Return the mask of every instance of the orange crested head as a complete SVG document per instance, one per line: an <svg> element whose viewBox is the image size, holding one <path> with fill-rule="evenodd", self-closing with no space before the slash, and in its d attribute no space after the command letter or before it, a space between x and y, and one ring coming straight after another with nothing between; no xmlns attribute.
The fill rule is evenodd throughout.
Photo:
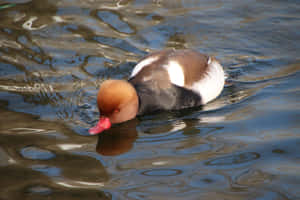
<svg viewBox="0 0 300 200"><path fill-rule="evenodd" d="M101 132L110 128L111 124L124 122L133 119L137 115L139 104L138 96L135 89L129 82L122 80L107 80L102 83L97 96L97 100L98 108L100 113L100 117L99 121L95 127L89 129L89 133L93 135L97 134Z"/></svg>

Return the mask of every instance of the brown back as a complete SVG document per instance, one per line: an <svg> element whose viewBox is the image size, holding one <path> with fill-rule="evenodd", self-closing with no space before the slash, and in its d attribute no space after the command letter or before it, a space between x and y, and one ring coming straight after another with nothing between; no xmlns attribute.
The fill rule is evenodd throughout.
<svg viewBox="0 0 300 200"><path fill-rule="evenodd" d="M205 74L207 70L208 64L207 65L208 59L209 57L196 51L192 50L182 50L180 51L176 51L172 54L170 55L168 59L171 60L175 61L180 64L184 72L185 84L185 86L189 86L201 79Z"/></svg>
<svg viewBox="0 0 300 200"><path fill-rule="evenodd" d="M167 87L170 83L168 73L165 68L162 67L170 61L174 61L178 63L182 67L184 74L185 86L190 86L195 82L199 80L205 75L208 65L207 63L209 58L208 56L193 50L164 50L150 54L144 58L157 57L158 59L146 66L132 79L132 83L140 82L144 82L149 77L154 80L158 80L161 87Z"/></svg>

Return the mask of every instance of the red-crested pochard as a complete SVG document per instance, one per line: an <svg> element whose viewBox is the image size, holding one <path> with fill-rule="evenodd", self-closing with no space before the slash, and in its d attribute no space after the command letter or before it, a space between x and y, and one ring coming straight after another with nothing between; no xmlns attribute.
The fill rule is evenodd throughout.
<svg viewBox="0 0 300 200"><path fill-rule="evenodd" d="M175 110L203 105L217 97L221 92L224 86L225 78L223 68L215 58L205 55L193 50L164 50L150 54L142 59L134 68L128 81L122 80L107 80L102 83L97 96L97 102L99 111L101 116L97 125L89 130L89 134L97 134L111 127L111 124L124 122L132 119L139 115L159 110Z"/></svg>

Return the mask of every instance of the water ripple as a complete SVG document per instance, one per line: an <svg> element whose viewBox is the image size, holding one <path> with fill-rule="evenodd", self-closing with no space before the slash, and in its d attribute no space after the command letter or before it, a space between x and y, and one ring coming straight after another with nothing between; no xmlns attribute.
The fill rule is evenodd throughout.
<svg viewBox="0 0 300 200"><path fill-rule="evenodd" d="M32 146L30 146L22 148L20 152L23 157L28 159L37 160L49 160L55 158L56 156L55 154L48 150L47 150Z"/></svg>
<svg viewBox="0 0 300 200"><path fill-rule="evenodd" d="M247 163L255 160L260 158L260 154L255 152L246 152L238 154L228 156L220 157L206 162L205 164L209 166L218 166L216 167L228 166L232 167L235 165L239 166L238 165Z"/></svg>
<svg viewBox="0 0 300 200"><path fill-rule="evenodd" d="M43 0L12 0L0 4L1 17L0 32L0 180L1 190L0 199L194 199L299 199L299 127L300 90L299 39L299 4L297 0L285 1L261 1L177 0L162 1L104 0L63 0L57 1ZM142 116L128 122L116 125L99 136L88 136L87 130L98 118L96 99L97 90L105 79L127 79L137 61L146 54L166 48L191 48L215 57L221 62L228 76L225 88L219 97L205 106L172 112L165 112Z"/></svg>
<svg viewBox="0 0 300 200"><path fill-rule="evenodd" d="M179 175L183 173L182 170L176 169L150 169L152 170L148 170L141 172L142 175L154 177L156 176L160 177L169 176L174 176Z"/></svg>

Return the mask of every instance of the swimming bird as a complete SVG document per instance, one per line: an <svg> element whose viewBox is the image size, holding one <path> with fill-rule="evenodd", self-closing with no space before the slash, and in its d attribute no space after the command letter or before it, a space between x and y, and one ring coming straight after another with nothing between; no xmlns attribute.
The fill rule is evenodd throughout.
<svg viewBox="0 0 300 200"><path fill-rule="evenodd" d="M140 60L134 68L128 80L107 80L102 83L97 95L97 102L100 113L100 117L96 126L89 129L89 133L93 135L101 132L110 128L112 124L121 123L132 119L137 116L161 110L176 110L203 105L211 101L220 95L224 87L225 79L223 68L219 62L215 58L198 52L194 50L186 49L182 50L163 50L152 53Z"/></svg>

